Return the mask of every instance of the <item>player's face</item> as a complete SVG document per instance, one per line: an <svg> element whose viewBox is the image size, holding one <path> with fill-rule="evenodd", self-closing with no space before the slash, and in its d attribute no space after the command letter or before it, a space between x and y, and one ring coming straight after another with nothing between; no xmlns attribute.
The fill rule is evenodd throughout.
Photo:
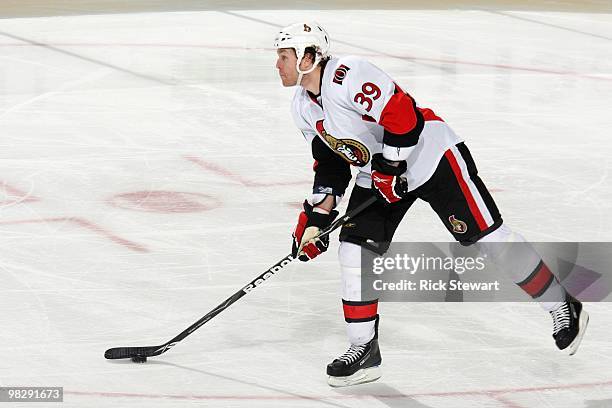
<svg viewBox="0 0 612 408"><path fill-rule="evenodd" d="M278 70L283 86L288 87L297 85L298 73L296 67L297 58L293 49L279 49L277 52L278 59L277 57L276 67Z"/></svg>

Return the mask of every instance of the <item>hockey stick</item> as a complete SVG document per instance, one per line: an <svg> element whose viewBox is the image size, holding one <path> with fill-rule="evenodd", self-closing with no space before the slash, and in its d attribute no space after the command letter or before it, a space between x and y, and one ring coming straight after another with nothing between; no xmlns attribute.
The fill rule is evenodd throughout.
<svg viewBox="0 0 612 408"><path fill-rule="evenodd" d="M276 273L280 271L295 259L291 254L282 259L263 273L232 295L219 305L168 342L158 346L130 347L119 347L106 350L105 355L105 359L118 359L131 358L137 362L145 362L146 358L159 355L165 352L209 321L245 295L262 284ZM354 217L376 201L376 197L372 197L367 200L332 223L317 236L320 238L328 235Z"/></svg>

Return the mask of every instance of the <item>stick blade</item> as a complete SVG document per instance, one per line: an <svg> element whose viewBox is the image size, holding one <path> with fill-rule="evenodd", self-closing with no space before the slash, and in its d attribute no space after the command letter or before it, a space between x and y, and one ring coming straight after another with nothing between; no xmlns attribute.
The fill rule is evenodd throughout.
<svg viewBox="0 0 612 408"><path fill-rule="evenodd" d="M163 346L148 346L144 347L123 347L111 348L105 351L104 355L106 359L123 359L137 357L139 356L144 357L149 357L158 355L162 353Z"/></svg>

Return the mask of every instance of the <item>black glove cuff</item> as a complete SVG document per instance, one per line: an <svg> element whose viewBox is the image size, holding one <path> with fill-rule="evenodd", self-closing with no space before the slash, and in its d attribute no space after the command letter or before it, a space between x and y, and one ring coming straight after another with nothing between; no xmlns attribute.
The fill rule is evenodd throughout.
<svg viewBox="0 0 612 408"><path fill-rule="evenodd" d="M304 210L308 218L306 225L306 227L315 226L319 228L323 229L330 225L337 216L339 214L337 210L332 210L329 214L325 214L313 211L313 207L307 202L309 201L304 201Z"/></svg>
<svg viewBox="0 0 612 408"><path fill-rule="evenodd" d="M395 176L399 176L406 172L407 168L407 164L405 160L397 162L389 161L383 157L382 153L375 153L373 157L371 164L372 170L377 171L384 174ZM391 163L400 163L397 167L392 165Z"/></svg>

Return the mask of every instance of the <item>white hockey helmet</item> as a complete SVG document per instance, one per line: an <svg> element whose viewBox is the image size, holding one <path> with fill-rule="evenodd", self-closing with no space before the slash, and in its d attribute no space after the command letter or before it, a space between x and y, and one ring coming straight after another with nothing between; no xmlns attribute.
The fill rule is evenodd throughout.
<svg viewBox="0 0 612 408"><path fill-rule="evenodd" d="M317 22L311 21L292 24L286 27L282 28L275 38L274 45L275 49L291 48L295 50L297 57L296 68L299 74L297 84L300 84L303 75L313 71L321 60L329 56L330 43L328 34ZM310 47L314 48L315 52L315 59L312 67L306 71L301 71L299 66L305 54L305 50Z"/></svg>

